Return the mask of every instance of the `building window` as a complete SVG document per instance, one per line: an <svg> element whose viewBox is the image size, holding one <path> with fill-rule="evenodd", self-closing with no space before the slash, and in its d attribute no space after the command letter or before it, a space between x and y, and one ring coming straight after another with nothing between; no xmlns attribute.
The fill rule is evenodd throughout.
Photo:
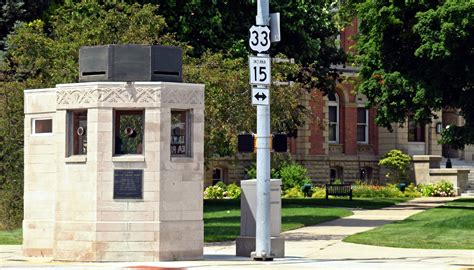
<svg viewBox="0 0 474 270"><path fill-rule="evenodd" d="M221 181L223 182L223 172L221 168L213 168L212 173L212 185L214 185Z"/></svg>
<svg viewBox="0 0 474 270"><path fill-rule="evenodd" d="M368 110L363 107L358 107L357 110L357 142L360 143L368 143Z"/></svg>
<svg viewBox="0 0 474 270"><path fill-rule="evenodd" d="M408 119L408 141L411 142L424 142L425 140L425 125L422 125L414 121L413 116L409 116Z"/></svg>
<svg viewBox="0 0 474 270"><path fill-rule="evenodd" d="M171 156L182 157L191 157L191 138L190 115L190 111L172 111L171 114L171 143L170 141Z"/></svg>
<svg viewBox="0 0 474 270"><path fill-rule="evenodd" d="M339 141L339 99L337 95L338 94L329 94L328 97L328 108L329 132L329 136L328 141L331 143L338 143Z"/></svg>
<svg viewBox="0 0 474 270"><path fill-rule="evenodd" d="M372 168L370 167L364 167L360 169L359 179L362 181L367 181L372 179Z"/></svg>
<svg viewBox="0 0 474 270"><path fill-rule="evenodd" d="M144 125L144 110L118 110L114 112L114 155L137 154L143 154L143 147Z"/></svg>
<svg viewBox="0 0 474 270"><path fill-rule="evenodd" d="M341 167L335 166L337 167L331 167L330 170L330 183L333 183L337 180L342 182L343 180L343 168Z"/></svg>
<svg viewBox="0 0 474 270"><path fill-rule="evenodd" d="M87 152L87 110L81 110L79 111L68 111L67 114L67 152L68 156L75 155L85 155Z"/></svg>
<svg viewBox="0 0 474 270"><path fill-rule="evenodd" d="M44 118L40 119L32 119L32 134L52 134L52 119L50 118Z"/></svg>

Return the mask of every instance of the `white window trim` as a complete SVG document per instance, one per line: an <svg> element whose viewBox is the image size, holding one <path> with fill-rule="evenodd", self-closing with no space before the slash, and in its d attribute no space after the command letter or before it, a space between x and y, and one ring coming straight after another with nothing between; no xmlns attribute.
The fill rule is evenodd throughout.
<svg viewBox="0 0 474 270"><path fill-rule="evenodd" d="M39 118L32 118L31 121L31 136L52 136L53 134L53 132L45 133L36 133L36 127L35 122L38 120L51 120L52 122L52 130L53 128L53 118L51 117L43 117Z"/></svg>
<svg viewBox="0 0 474 270"><path fill-rule="evenodd" d="M369 110L365 108L365 106L358 105L357 109L358 108L363 108L365 109L366 119L365 117L366 121L365 124L360 124L357 119L357 126L365 125L365 137L364 141L361 141L357 140L357 144L358 143L364 144L368 144L369 130L368 126L369 118L369 113L368 115ZM356 138L357 139L357 135Z"/></svg>
<svg viewBox="0 0 474 270"><path fill-rule="evenodd" d="M329 120L329 107L333 106L336 107L336 139L337 140L333 141L328 138L328 142L336 144L339 143L339 124L340 120L339 118L340 114L339 109L339 97L337 93L334 93L336 100L337 101L330 101L328 98L328 124L332 124L331 123Z"/></svg>

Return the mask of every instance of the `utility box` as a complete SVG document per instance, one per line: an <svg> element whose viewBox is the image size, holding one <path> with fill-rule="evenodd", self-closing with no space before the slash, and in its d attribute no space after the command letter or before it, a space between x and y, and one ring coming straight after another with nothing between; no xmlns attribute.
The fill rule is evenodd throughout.
<svg viewBox="0 0 474 270"><path fill-rule="evenodd" d="M256 189L256 179L241 181L241 188L242 192L241 197L241 231L240 235L236 240L236 255L239 256L250 257L252 252L256 251L256 210L257 206ZM270 218L271 254L273 257L280 258L284 257L285 250L284 245L285 241L283 236L281 236L281 179L271 179L270 196Z"/></svg>
<svg viewBox="0 0 474 270"><path fill-rule="evenodd" d="M105 45L103 46L82 47L79 52L79 70L80 68L79 82L114 81L152 81L175 82L182 82L182 50L178 47L165 46L127 45Z"/></svg>

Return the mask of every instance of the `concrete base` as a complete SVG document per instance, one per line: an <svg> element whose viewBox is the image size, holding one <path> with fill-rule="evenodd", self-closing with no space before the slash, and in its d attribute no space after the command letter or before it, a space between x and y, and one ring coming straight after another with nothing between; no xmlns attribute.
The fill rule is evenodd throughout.
<svg viewBox="0 0 474 270"><path fill-rule="evenodd" d="M255 237L247 236L239 236L236 240L236 256L250 257L252 252L256 250L256 241ZM271 252L273 257L278 258L283 258L285 253L285 238L281 236L277 237L271 237Z"/></svg>

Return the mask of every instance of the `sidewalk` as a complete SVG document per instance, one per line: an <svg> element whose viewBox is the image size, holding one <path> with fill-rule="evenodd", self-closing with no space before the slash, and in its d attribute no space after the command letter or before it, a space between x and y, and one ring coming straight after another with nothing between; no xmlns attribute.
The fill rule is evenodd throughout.
<svg viewBox="0 0 474 270"><path fill-rule="evenodd" d="M272 262L255 262L247 258L235 257L235 242L206 244L204 251L204 260L198 261L172 262L116 263L69 263L51 262L51 258L26 258L21 256L21 246L0 246L0 268L6 267L13 268L29 268L33 267L87 269L97 268L118 269L133 266L166 267L180 268L213 269L336 269L344 268L353 269L435 269L474 269L474 250L442 250L408 249L381 247L344 243L340 241L346 236L371 229L397 220L401 220L427 209L441 205L454 198L420 198L392 207L375 210L353 210L354 215L314 226L306 227L283 233L286 238L286 258L276 259Z"/></svg>

